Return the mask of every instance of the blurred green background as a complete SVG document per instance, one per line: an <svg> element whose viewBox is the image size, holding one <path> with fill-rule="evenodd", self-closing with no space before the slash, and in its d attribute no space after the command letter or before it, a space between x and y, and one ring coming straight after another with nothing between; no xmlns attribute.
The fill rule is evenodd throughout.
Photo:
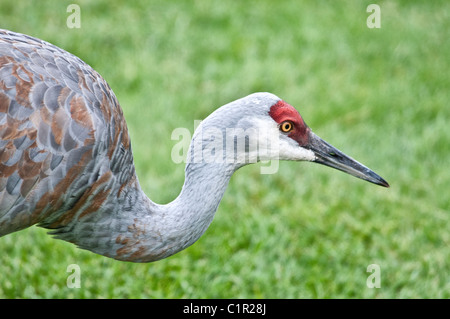
<svg viewBox="0 0 450 319"><path fill-rule="evenodd" d="M110 84L122 105L131 134L138 176L147 195L158 203L167 203L176 197L184 181L184 165L170 161L171 148L178 142L171 140L171 132L179 126L193 130L194 120L203 119L217 107L256 91L270 91L296 107L316 134L376 171L392 185L390 189L382 188L325 167L309 163L282 162L276 175L261 175L259 164L242 168L232 178L212 225L196 244L170 258L150 264L135 264L117 261L75 248L72 244L52 239L45 230L35 227L0 238L0 298L450 298L449 169L450 135L449 122L450 3L446 1L376 1L381 9L381 29L371 29L366 26L367 6L375 1L111 1L30 1L0 1L0 27L42 38L78 56L96 69ZM81 28L68 29L66 7L73 2L81 7ZM382 287L370 289L366 284L369 264L380 265ZM67 288L69 264L78 264L81 270L81 288Z"/></svg>

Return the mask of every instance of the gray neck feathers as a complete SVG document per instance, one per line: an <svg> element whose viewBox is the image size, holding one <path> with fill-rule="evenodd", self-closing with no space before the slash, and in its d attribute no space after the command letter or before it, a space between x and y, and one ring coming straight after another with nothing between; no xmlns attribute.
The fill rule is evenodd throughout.
<svg viewBox="0 0 450 319"><path fill-rule="evenodd" d="M236 147L237 139L247 137L234 135L231 141L227 139L227 130L239 128L245 130L251 125L249 118L267 117L269 107L277 102L279 98L269 93L256 93L222 106L205 119L197 129L191 142L185 172L185 181L180 194L175 200L166 205L158 205L163 217L159 218L161 234L164 234L165 242L169 243L171 254L181 250L194 243L206 230L212 221L219 204L227 187L232 174L239 168L247 164L247 160L240 160L236 158L247 151L240 152Z"/></svg>

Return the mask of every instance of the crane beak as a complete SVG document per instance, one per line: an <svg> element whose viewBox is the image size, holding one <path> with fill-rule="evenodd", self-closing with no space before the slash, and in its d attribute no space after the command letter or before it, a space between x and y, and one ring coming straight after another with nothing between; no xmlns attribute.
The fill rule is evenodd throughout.
<svg viewBox="0 0 450 319"><path fill-rule="evenodd" d="M389 184L381 177L370 169L343 153L310 131L309 136L308 143L302 147L312 151L315 156L314 162L322 164L342 171L359 178L384 187L389 187Z"/></svg>

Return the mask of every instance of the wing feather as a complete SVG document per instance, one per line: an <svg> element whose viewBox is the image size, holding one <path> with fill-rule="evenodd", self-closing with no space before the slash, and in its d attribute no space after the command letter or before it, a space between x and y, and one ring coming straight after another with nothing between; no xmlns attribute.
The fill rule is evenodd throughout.
<svg viewBox="0 0 450 319"><path fill-rule="evenodd" d="M88 203L76 203L82 198L87 200L93 196L87 194L97 180L103 176L102 184L114 177L114 174L104 174L105 168L114 167L114 173L121 173L114 155L116 148L123 147L131 154L131 148L126 125L119 103L109 86L99 74L78 58L59 48L39 39L5 30L0 30L0 236L39 223L53 228L84 212L74 212L74 207L89 207ZM128 163L123 164L133 167L128 178L121 178L126 181L134 175L134 167L132 163L132 156L128 156Z"/></svg>

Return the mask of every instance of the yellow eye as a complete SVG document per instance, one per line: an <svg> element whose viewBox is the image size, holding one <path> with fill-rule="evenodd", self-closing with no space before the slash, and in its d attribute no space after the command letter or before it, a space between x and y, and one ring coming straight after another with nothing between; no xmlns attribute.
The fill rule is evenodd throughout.
<svg viewBox="0 0 450 319"><path fill-rule="evenodd" d="M292 131L293 127L293 123L289 121L283 121L285 122L281 123L280 128L281 131L286 133Z"/></svg>

